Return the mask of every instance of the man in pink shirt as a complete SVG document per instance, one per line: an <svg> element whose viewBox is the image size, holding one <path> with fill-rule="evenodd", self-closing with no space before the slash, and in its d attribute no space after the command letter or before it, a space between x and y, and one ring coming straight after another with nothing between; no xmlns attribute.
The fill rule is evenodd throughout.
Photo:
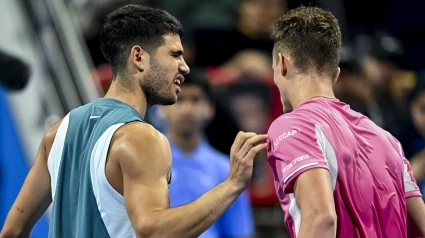
<svg viewBox="0 0 425 238"><path fill-rule="evenodd" d="M268 153L269 163L274 173L276 192L285 213L285 224L291 236L300 238L313 237L327 238L334 237L352 238L357 237L402 238L407 237L406 213L410 215L423 234L425 234L425 206L421 198L421 194L412 175L410 164L405 158L400 143L390 134L377 126L365 116L350 109L348 105L335 98L332 88L340 72L339 65L341 42L341 33L337 21L331 13L314 7L302 7L290 11L279 19L273 29L272 37L275 43L273 57L274 81L279 89L285 114L274 121L268 132L269 138Z"/></svg>

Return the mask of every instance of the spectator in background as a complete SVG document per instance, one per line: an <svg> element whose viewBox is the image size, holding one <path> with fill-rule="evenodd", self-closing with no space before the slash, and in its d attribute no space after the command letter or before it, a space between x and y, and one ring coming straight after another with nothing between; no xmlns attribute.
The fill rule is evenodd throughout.
<svg viewBox="0 0 425 238"><path fill-rule="evenodd" d="M405 133L401 138L401 142L403 146L406 158L408 158L411 162L411 164L415 178L418 182L423 184L425 177L425 78L421 75L423 77L418 79L417 84L411 93L408 98L408 107L410 110L410 120L408 124L403 128ZM424 186L422 186L423 191Z"/></svg>
<svg viewBox="0 0 425 238"><path fill-rule="evenodd" d="M366 55L361 58L360 65L362 73L366 78L372 87L373 91L372 97L368 103L375 106L368 112L374 112L373 116L369 115L371 119L379 126L388 131L397 138L400 138L402 131L401 124L405 123L408 110L404 106L403 98L393 92L391 86L394 81L404 80L397 77L404 64L404 53L402 45L397 39L390 35L385 33L376 33L370 41L361 41L358 43L366 46Z"/></svg>
<svg viewBox="0 0 425 238"><path fill-rule="evenodd" d="M410 120L403 128L404 133L400 141L403 147L406 158L410 161L413 173L419 187L423 196L424 202L425 200L424 193L425 195L425 71L418 75L416 86L409 94L407 102L408 102L407 106L410 111ZM420 237L420 230L414 225L414 223L409 216L407 221L408 227L408 237Z"/></svg>
<svg viewBox="0 0 425 238"><path fill-rule="evenodd" d="M237 54L246 49L250 49L262 51L269 55L272 52L273 44L269 37L273 23L287 8L286 0L239 0L238 17L236 24L232 29L213 29L209 28L196 30L194 33L194 38L196 45L196 52L195 63L201 66L220 66L231 60Z"/></svg>
<svg viewBox="0 0 425 238"><path fill-rule="evenodd" d="M383 124L381 115L379 112L379 108L375 102L373 96L373 89L370 82L367 81L360 71L360 67L353 53L353 49L348 45L343 45L341 51L341 57L339 65L341 72L337 81L333 87L336 97L341 101L350 105L350 108L363 114L370 118L377 124Z"/></svg>
<svg viewBox="0 0 425 238"><path fill-rule="evenodd" d="M161 108L168 122L167 132L167 136L170 142L173 157L172 172L172 180L170 186L170 203L171 207L179 206L195 200L212 188L226 179L229 171L228 156L219 152L211 146L205 138L204 130L213 117L215 112L212 92L205 75L203 71L192 69L190 74L186 76L185 82L181 85L182 91L179 95L177 103L172 106L165 106ZM253 235L254 231L251 209L247 192L244 192L236 201L222 216L222 217L200 236L201 238L230 237L248 237Z"/></svg>
<svg viewBox="0 0 425 238"><path fill-rule="evenodd" d="M241 130L251 131L260 134L267 132L270 111L269 106L271 98L271 91L270 87L259 79L254 79L245 77L229 85L227 90L228 104L230 107Z"/></svg>
<svg viewBox="0 0 425 238"><path fill-rule="evenodd" d="M207 137L210 144L215 148L221 152L225 154L229 155L232 144L233 143L232 138L235 138L240 130L234 117L230 109L227 105L228 103L223 95L225 88L220 86L215 85L213 89L214 89L214 95L216 95L215 106L215 116L209 124L205 131Z"/></svg>
<svg viewBox="0 0 425 238"><path fill-rule="evenodd" d="M182 43L185 50L185 61L189 64L194 64L195 50L195 44L193 36L193 32L198 29L228 29L234 25L235 19L235 14L239 0L201 0L203 1L195 0L156 0L151 2L153 6L165 10L177 18L185 28L185 32L182 38Z"/></svg>
<svg viewBox="0 0 425 238"><path fill-rule="evenodd" d="M235 119L240 130L245 131L252 131L258 134L266 133L270 123L272 92L270 86L260 79L245 77L229 85L226 92L226 96L229 108ZM254 167L252 180L249 188L252 204L254 208L254 215L256 223L257 232L260 237L280 237L276 235L282 231L283 222L281 219L283 215L279 205L278 200L274 188L274 179L272 171L268 163L266 151L258 153L254 161ZM277 213L281 216L272 216Z"/></svg>

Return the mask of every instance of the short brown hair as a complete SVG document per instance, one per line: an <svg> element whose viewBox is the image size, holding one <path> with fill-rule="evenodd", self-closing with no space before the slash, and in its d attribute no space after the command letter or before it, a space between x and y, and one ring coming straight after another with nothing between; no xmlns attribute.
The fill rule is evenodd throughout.
<svg viewBox="0 0 425 238"><path fill-rule="evenodd" d="M341 33L337 19L329 12L316 7L308 7L303 6L291 10L277 20L273 28L271 37L274 42L274 57L277 57L277 53L282 52L286 53L294 59L296 67L303 73L307 73L311 68L320 74L325 73L333 77L336 71L340 61L341 39Z"/></svg>

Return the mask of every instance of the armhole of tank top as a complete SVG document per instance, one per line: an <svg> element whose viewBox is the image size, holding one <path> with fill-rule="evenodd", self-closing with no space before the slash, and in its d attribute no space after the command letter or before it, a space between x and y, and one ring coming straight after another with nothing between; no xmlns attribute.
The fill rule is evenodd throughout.
<svg viewBox="0 0 425 238"><path fill-rule="evenodd" d="M111 126L106 130L98 140L95 145L92 151L91 158L91 171L92 183L96 183L100 182L101 184L109 193L113 197L121 204L124 205L124 197L115 190L109 182L106 176L106 161L108 154L111 141L114 134L124 123L120 123ZM93 184L93 187L97 187L99 185Z"/></svg>
<svg viewBox="0 0 425 238"><path fill-rule="evenodd" d="M51 180L52 201L54 201L55 194L56 190L57 179L61 164L64 146L69 123L69 120L70 114L67 114L59 126L53 142L52 147L48 156L47 165Z"/></svg>
<svg viewBox="0 0 425 238"><path fill-rule="evenodd" d="M113 197L121 204L124 205L124 198L119 192L115 190L109 182L106 176L106 161L109 151L111 141L113 136L118 129L122 126L128 123L136 121L141 121L139 120L132 120L125 123L121 123L115 124L109 127L101 136L98 140L93 148L91 156L91 171L92 183L96 182L96 177L92 175L99 176L100 181L102 185L109 193ZM94 187L98 185L93 184Z"/></svg>

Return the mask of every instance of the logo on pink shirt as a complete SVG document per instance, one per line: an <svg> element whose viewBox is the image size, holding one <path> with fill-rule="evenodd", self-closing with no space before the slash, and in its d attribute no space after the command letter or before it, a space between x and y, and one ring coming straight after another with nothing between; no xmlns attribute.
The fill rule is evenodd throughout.
<svg viewBox="0 0 425 238"><path fill-rule="evenodd" d="M301 161L309 158L309 155L303 155L301 156L300 156L291 161L283 170L283 172L285 172L291 168L299 162Z"/></svg>
<svg viewBox="0 0 425 238"><path fill-rule="evenodd" d="M293 136L299 132L300 132L300 129L299 128L295 128L295 130L291 130L287 132L282 133L281 135L277 137L274 143L274 148L276 148L282 140L288 137Z"/></svg>

